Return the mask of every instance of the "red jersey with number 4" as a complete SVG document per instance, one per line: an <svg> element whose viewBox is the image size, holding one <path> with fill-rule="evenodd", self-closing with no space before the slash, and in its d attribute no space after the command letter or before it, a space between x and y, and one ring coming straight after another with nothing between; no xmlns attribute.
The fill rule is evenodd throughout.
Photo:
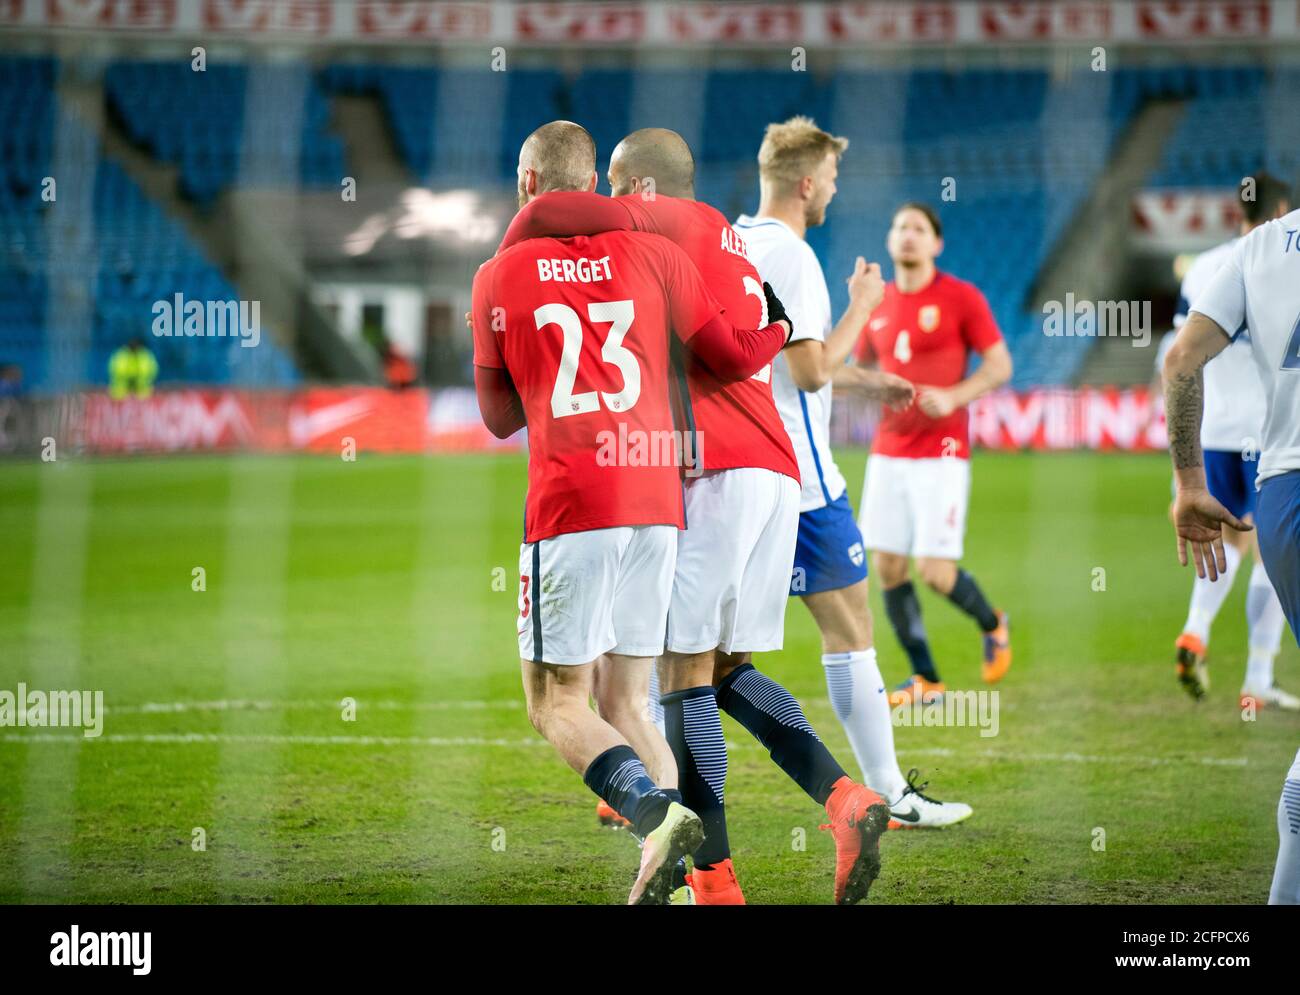
<svg viewBox="0 0 1300 995"><path fill-rule="evenodd" d="M672 334L684 342L722 310L684 253L665 238L612 231L591 238L533 239L500 253L480 267L473 285L474 364L507 369L522 402L529 430L529 487L525 511L525 541L533 542L564 533L611 527L662 524L684 527L683 502L669 393L669 345Z"/></svg>
<svg viewBox="0 0 1300 995"><path fill-rule="evenodd" d="M984 295L972 284L937 270L934 280L915 293L902 293L894 282L887 283L883 303L873 311L857 342L856 355L860 362L876 363L881 370L898 375L918 386L952 387L965 378L972 352L981 353L1001 341L1001 335ZM901 413L885 409L871 450L876 454L906 458L969 457L968 411L963 407L943 418L931 418L915 403Z"/></svg>
<svg viewBox="0 0 1300 995"><path fill-rule="evenodd" d="M764 327L769 321L760 275L748 259L746 245L719 210L701 202L660 195L648 200L634 194L611 199L594 193L556 192L537 197L521 210L503 238L502 249L525 239L550 235L588 234L615 229L655 233L671 239L686 252L708 287L738 328ZM684 356L690 404L683 411L684 429L697 431L695 450L705 471L745 467L768 469L799 481L798 465L791 443L772 396L770 364L745 381L725 382L689 353Z"/></svg>

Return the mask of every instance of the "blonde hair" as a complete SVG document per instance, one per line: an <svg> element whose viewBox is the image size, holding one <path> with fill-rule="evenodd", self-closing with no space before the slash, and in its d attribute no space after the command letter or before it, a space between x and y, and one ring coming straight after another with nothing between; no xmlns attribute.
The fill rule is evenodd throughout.
<svg viewBox="0 0 1300 995"><path fill-rule="evenodd" d="M795 116L783 122L768 124L758 155L759 170L761 179L774 185L778 192L785 193L804 176L809 176L830 152L838 159L848 147L848 140L842 137L834 136L819 128L811 118L804 116Z"/></svg>

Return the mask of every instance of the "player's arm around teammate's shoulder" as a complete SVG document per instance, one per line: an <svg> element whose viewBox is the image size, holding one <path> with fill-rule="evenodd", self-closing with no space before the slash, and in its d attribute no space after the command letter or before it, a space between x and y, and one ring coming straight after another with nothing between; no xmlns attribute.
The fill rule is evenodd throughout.
<svg viewBox="0 0 1300 995"><path fill-rule="evenodd" d="M659 236L639 236L657 242L662 253L664 288L669 301L674 332L687 348L719 378L725 381L746 380L771 362L788 341L792 332L792 323L768 285L763 285L771 321L765 327L754 329L739 329L734 326L708 288L688 255L673 243Z"/></svg>
<svg viewBox="0 0 1300 995"><path fill-rule="evenodd" d="M785 356L793 382L801 390L814 393L833 380L843 367L857 340L860 331L884 298L885 286L879 264L867 262L858 256L853 272L847 280L850 302L844 314L824 341L820 338L801 338L786 349Z"/></svg>
<svg viewBox="0 0 1300 995"><path fill-rule="evenodd" d="M638 224L638 220L623 200L611 198L594 192L576 191L551 191L534 198L521 208L507 229L497 252L502 252L518 242L532 238L586 236L614 230L655 230Z"/></svg>

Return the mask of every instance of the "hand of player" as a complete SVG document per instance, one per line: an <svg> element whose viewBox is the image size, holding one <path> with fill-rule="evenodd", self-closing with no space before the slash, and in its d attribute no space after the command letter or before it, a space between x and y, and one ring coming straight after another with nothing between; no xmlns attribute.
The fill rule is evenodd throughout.
<svg viewBox="0 0 1300 995"><path fill-rule="evenodd" d="M874 311L882 302L885 291L885 283L881 274L880 266L876 263L867 263L863 257L857 257L853 274L847 280L850 299L855 306L859 306L868 311Z"/></svg>
<svg viewBox="0 0 1300 995"><path fill-rule="evenodd" d="M937 419L945 417L953 413L957 408L957 403L950 390L945 388L926 385L918 386L917 397L917 403L922 412L932 418Z"/></svg>
<svg viewBox="0 0 1300 995"><path fill-rule="evenodd" d="M473 316L472 312L467 312L464 314L467 330L473 333Z"/></svg>
<svg viewBox="0 0 1300 995"><path fill-rule="evenodd" d="M765 281L763 285L764 296L767 303L768 323L784 322L787 329L786 342L788 345L793 334L793 323L789 318L780 299L776 296L769 283Z"/></svg>
<svg viewBox="0 0 1300 995"><path fill-rule="evenodd" d="M916 396L916 389L911 382L898 375L877 370L877 378L871 394L887 407L897 411L903 411L912 404Z"/></svg>
<svg viewBox="0 0 1300 995"><path fill-rule="evenodd" d="M1186 566L1188 562L1188 545L1190 545L1198 577L1214 580L1228 569L1222 541L1222 528L1224 524L1240 531L1246 531L1253 528L1233 515L1204 488L1180 488L1175 498L1172 514L1173 522L1178 538L1178 552L1180 564Z"/></svg>

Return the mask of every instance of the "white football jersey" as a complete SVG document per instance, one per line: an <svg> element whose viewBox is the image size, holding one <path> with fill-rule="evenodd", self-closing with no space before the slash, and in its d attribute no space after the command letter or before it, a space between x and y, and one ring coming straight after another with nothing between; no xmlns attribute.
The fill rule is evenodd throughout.
<svg viewBox="0 0 1300 995"><path fill-rule="evenodd" d="M829 293L821 266L808 243L780 220L741 215L733 226L746 242L750 260L781 301L793 324L793 341L808 339L823 341L833 326ZM833 387L829 382L816 392L804 392L794 384L784 354L774 359L772 384L774 399L797 457L802 485L800 512L817 509L837 500L847 490L845 481L830 452L829 437Z"/></svg>
<svg viewBox="0 0 1300 995"><path fill-rule="evenodd" d="M1229 346L1204 367L1204 409L1201 432L1202 449L1236 452L1259 452L1265 415L1264 393L1251 351L1249 331L1245 330L1234 338ZM1198 256L1187 272L1182 283L1178 312L1174 318L1175 329L1181 327L1189 311L1231 253L1239 238L1209 249Z"/></svg>
<svg viewBox="0 0 1300 995"><path fill-rule="evenodd" d="M1252 354L1265 396L1266 413L1257 482L1289 471L1300 470L1300 209L1262 225L1235 243L1224 263L1192 305L1192 310L1208 317L1232 336L1244 325L1249 329Z"/></svg>

